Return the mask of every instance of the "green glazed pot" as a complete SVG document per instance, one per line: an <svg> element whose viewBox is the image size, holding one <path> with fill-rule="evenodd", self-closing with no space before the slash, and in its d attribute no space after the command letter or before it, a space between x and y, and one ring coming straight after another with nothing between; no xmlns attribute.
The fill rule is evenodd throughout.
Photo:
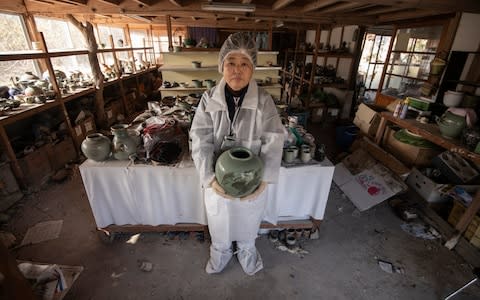
<svg viewBox="0 0 480 300"><path fill-rule="evenodd" d="M466 120L464 116L460 116L452 113L452 112L447 111L437 122L441 133L443 137L450 138L457 138L461 134L463 130L466 126Z"/></svg>
<svg viewBox="0 0 480 300"><path fill-rule="evenodd" d="M259 157L246 148L242 147L234 147L222 153L216 161L215 171L216 179L220 186L225 190L226 194L235 197L244 197L254 192L261 183L263 175L263 163Z"/></svg>
<svg viewBox="0 0 480 300"><path fill-rule="evenodd" d="M100 133L94 133L87 136L81 145L81 149L84 155L89 159L96 161L104 161L108 159L110 155L111 151L111 144L109 138Z"/></svg>

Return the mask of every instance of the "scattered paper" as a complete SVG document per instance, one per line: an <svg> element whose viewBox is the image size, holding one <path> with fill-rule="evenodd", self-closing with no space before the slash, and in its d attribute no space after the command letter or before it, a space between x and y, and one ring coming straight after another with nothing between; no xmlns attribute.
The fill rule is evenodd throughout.
<svg viewBox="0 0 480 300"><path fill-rule="evenodd" d="M378 260L378 264L382 270L386 272L391 274L396 273L404 274L404 272L403 268L395 266L391 263L383 260Z"/></svg>
<svg viewBox="0 0 480 300"><path fill-rule="evenodd" d="M54 221L49 221L38 223L32 227L28 229L28 230L21 244L21 246L38 243L58 238L62 229L63 224L63 220L56 220Z"/></svg>
<svg viewBox="0 0 480 300"><path fill-rule="evenodd" d="M37 294L44 300L62 300L83 270L83 266L72 266L37 263L25 261L18 261L18 265L19 269L26 279L31 282Z"/></svg>
<svg viewBox="0 0 480 300"><path fill-rule="evenodd" d="M436 239L441 237L437 230L436 230L432 227L426 224L422 223L414 222L410 222L412 223L404 223L400 225L402 229L403 230L413 236L424 239L431 240Z"/></svg>

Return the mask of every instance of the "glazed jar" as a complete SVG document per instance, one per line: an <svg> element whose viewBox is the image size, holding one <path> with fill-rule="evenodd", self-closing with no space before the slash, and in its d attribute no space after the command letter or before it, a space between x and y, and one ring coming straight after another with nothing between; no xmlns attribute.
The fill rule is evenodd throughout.
<svg viewBox="0 0 480 300"><path fill-rule="evenodd" d="M89 159L96 161L104 161L108 159L111 153L111 144L109 138L100 133L94 133L87 136L81 145L81 149L84 155Z"/></svg>
<svg viewBox="0 0 480 300"><path fill-rule="evenodd" d="M114 158L118 160L128 160L130 155L136 152L136 143L134 139L129 135L128 130L128 125L124 124L116 124L111 127L111 131L114 136L112 142L113 146L112 150Z"/></svg>
<svg viewBox="0 0 480 300"><path fill-rule="evenodd" d="M263 163L260 158L248 149L243 147L235 147L223 152L216 161L215 170L216 179L219 184L224 190L226 194L235 197L244 197L254 192L261 183L263 175Z"/></svg>
<svg viewBox="0 0 480 300"><path fill-rule="evenodd" d="M437 121L440 131L442 135L447 138L457 138L461 134L463 130L466 126L466 121L465 117L453 113L449 111L447 111Z"/></svg>

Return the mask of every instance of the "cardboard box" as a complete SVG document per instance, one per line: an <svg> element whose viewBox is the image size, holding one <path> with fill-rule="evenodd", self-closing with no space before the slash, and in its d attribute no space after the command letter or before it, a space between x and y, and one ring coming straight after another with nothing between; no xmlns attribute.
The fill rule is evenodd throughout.
<svg viewBox="0 0 480 300"><path fill-rule="evenodd" d="M105 112L107 119L108 125L110 126L116 123L117 123L118 117L119 115L123 115L125 117L124 109L123 108L123 104L121 100L117 100L110 102L105 108Z"/></svg>
<svg viewBox="0 0 480 300"><path fill-rule="evenodd" d="M476 238L480 239L480 233L479 229L480 221L480 217L477 213L467 227L463 235L468 241L472 242L472 239ZM448 217L448 221L452 226L456 226L456 225L463 214L466 210L466 206L460 201L454 200L452 209ZM480 246L476 246L479 247L480 249Z"/></svg>
<svg viewBox="0 0 480 300"><path fill-rule="evenodd" d="M441 196L450 189L452 186L448 184L439 184L435 182L428 177L423 174L416 168L412 168L411 172L408 177L406 181L407 185L414 190L428 202L435 203L445 202L449 199Z"/></svg>
<svg viewBox="0 0 480 300"><path fill-rule="evenodd" d="M381 118L380 114L376 111L370 107L363 103L362 102L359 106L354 118L353 123L358 127L359 127L361 132L368 136L374 137L378 128Z"/></svg>
<svg viewBox="0 0 480 300"><path fill-rule="evenodd" d="M25 179L26 184L30 186L37 187L47 182L52 173L52 169L50 163L47 152L47 147L43 146L17 160L23 172Z"/></svg>
<svg viewBox="0 0 480 300"><path fill-rule="evenodd" d="M333 180L359 210L363 211L368 209L399 193L404 191L408 188L403 181L387 168L378 162L363 149L358 149L348 156L340 163L335 166Z"/></svg>
<svg viewBox="0 0 480 300"><path fill-rule="evenodd" d="M76 159L77 155L73 142L71 138L65 138L64 140L56 144L51 144L47 145L47 152L50 162L51 167L54 171L59 170L64 168L66 164Z"/></svg>
<svg viewBox="0 0 480 300"><path fill-rule="evenodd" d="M396 130L388 126L385 131L384 138L384 148L401 161L406 165L410 167L427 167L432 165L432 159L443 151L438 148L424 148L404 143L398 140L394 136Z"/></svg>
<svg viewBox="0 0 480 300"><path fill-rule="evenodd" d="M90 116L80 122L80 123L73 127L73 140L75 144L75 145L80 146L83 141L87 135L96 132L96 127L94 117Z"/></svg>

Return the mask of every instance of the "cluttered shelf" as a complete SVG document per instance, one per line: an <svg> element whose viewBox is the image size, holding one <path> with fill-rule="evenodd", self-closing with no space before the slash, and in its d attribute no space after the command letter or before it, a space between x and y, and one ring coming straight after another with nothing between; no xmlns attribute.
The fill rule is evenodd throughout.
<svg viewBox="0 0 480 300"><path fill-rule="evenodd" d="M401 119L393 116L392 112L382 112L381 115L382 120L376 135L376 140L379 144L383 136L383 132L387 121L394 123L399 126L406 129L415 134L419 135L435 144L444 148L452 152L455 152L477 164L480 164L480 155L469 150L457 139L444 138L441 134L439 128L436 124L424 124L414 119Z"/></svg>
<svg viewBox="0 0 480 300"><path fill-rule="evenodd" d="M24 118L34 115L38 113L59 105L60 102L54 100L50 100L45 103L41 104L31 103L33 104L23 104L18 107L4 113L4 115L0 116L0 125L5 125L10 124Z"/></svg>

